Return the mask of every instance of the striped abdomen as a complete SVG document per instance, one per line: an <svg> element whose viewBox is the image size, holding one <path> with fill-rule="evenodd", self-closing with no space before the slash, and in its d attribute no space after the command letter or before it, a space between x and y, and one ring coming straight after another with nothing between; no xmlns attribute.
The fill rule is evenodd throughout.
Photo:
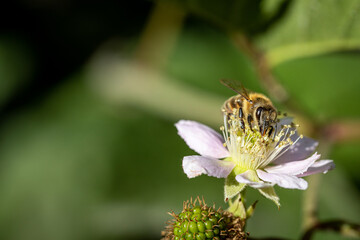
<svg viewBox="0 0 360 240"><path fill-rule="evenodd" d="M241 98L244 98L240 95L236 95L231 97L227 100L226 100L222 107L222 111L227 114L232 114L234 113L234 109L239 110L239 109L243 107L243 100L245 100ZM236 112L240 113L238 111Z"/></svg>

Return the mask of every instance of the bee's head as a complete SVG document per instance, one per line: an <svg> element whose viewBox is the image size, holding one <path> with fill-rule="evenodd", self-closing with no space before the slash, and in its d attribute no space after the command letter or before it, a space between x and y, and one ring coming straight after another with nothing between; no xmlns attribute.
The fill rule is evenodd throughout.
<svg viewBox="0 0 360 240"><path fill-rule="evenodd" d="M277 118L277 112L274 108L270 108L272 109L269 109L269 121L272 123L276 122Z"/></svg>
<svg viewBox="0 0 360 240"><path fill-rule="evenodd" d="M260 106L255 109L255 115L258 122L267 121L271 122L275 122L277 118L277 114L276 110L272 107L266 107Z"/></svg>
<svg viewBox="0 0 360 240"><path fill-rule="evenodd" d="M277 117L277 113L275 109L272 107L264 107L260 106L255 109L255 114L259 127L262 127L262 129L267 129L271 124L276 122Z"/></svg>

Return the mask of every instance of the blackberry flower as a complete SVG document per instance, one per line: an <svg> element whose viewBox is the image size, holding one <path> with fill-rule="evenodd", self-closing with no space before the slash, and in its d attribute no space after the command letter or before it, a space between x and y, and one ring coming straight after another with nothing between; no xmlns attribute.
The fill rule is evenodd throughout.
<svg viewBox="0 0 360 240"><path fill-rule="evenodd" d="M184 139L188 146L201 155L185 156L182 163L183 169L187 176L191 178L204 174L219 178L226 178L225 185L225 199L229 199L237 195L247 186L258 189L264 196L273 201L279 206L279 199L274 190L273 186L277 185L284 188L305 190L309 185L302 177L318 173L325 173L334 168L334 164L332 160L320 160L320 154L314 152L318 144L315 140L303 136L298 134L296 127L292 122L291 118L284 118L279 120L273 131L268 131L264 134L255 126L242 125L239 118L235 114L228 119L225 115L224 124L221 128L223 135L204 125L194 121L182 120L175 124L179 135Z"/></svg>

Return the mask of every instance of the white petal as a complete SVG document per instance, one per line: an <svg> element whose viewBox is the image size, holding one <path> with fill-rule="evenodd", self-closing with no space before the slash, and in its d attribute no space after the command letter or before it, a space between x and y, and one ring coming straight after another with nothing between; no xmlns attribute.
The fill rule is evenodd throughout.
<svg viewBox="0 0 360 240"><path fill-rule="evenodd" d="M229 156L229 152L223 145L224 141L222 136L218 133L212 129L204 125L194 121L182 120L175 124L178 131L178 134L182 137L189 147L201 155L205 156L209 156L215 158L223 158Z"/></svg>
<svg viewBox="0 0 360 240"><path fill-rule="evenodd" d="M186 173L189 178L193 178L198 176L202 174L207 174L207 175L219 178L226 178L230 173L234 167L236 165L232 162L230 162L202 156L187 156L183 158L183 164L182 162L184 172Z"/></svg>
<svg viewBox="0 0 360 240"><path fill-rule="evenodd" d="M291 175L296 175L301 174L307 171L309 167L313 165L317 159L318 160L320 158L320 154L315 153L310 157L304 160L298 161L288 162L283 164L265 168L265 170L269 173L275 173Z"/></svg>
<svg viewBox="0 0 360 240"><path fill-rule="evenodd" d="M244 183L254 188L263 188L272 186L275 184L265 183L257 178L256 173L257 172L250 170L247 171L241 174L239 174L234 178L240 183Z"/></svg>
<svg viewBox="0 0 360 240"><path fill-rule="evenodd" d="M268 173L264 171L258 169L257 172L259 178L267 182L270 182L279 185L280 187L292 189L298 189L305 190L308 186L307 182L303 179L299 178L298 177L284 174Z"/></svg>
<svg viewBox="0 0 360 240"><path fill-rule="evenodd" d="M300 138L299 140L298 138L298 134L294 134L291 138L292 141L296 141L298 139L298 141L294 144L284 149L279 155L279 157L274 160L273 163L278 164L286 163L287 162L301 160L306 158L315 151L316 147L318 146L318 142L310 138L306 137Z"/></svg>
<svg viewBox="0 0 360 240"><path fill-rule="evenodd" d="M318 173L325 173L330 170L331 170L336 167L335 166L334 162L331 160L321 160L314 163L314 164L309 167L307 171L301 174L297 175L298 177L302 177Z"/></svg>

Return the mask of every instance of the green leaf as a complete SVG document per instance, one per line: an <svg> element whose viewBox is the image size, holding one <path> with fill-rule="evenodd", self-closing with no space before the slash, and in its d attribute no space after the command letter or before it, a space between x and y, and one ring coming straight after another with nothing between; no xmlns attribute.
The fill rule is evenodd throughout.
<svg viewBox="0 0 360 240"><path fill-rule="evenodd" d="M242 183L239 183L235 178L235 173L233 172L231 172L225 181L224 194L225 200L230 199L234 197L238 194L245 188L246 184Z"/></svg>
<svg viewBox="0 0 360 240"><path fill-rule="evenodd" d="M360 8L360 2L356 0L340 1L330 1L320 0L318 1L304 0L302 1L293 1L289 10L283 18L259 39L259 43L267 52L266 56L270 64L274 66L286 61L296 58L343 50L360 49L360 18L358 13Z"/></svg>
<svg viewBox="0 0 360 240"><path fill-rule="evenodd" d="M262 188L258 189L261 194L267 198L271 200L276 204L278 208L280 208L280 204L279 200L280 200L275 191L273 187L269 187L265 188Z"/></svg>
<svg viewBox="0 0 360 240"><path fill-rule="evenodd" d="M278 80L287 90L294 100L295 99L301 108L305 110L308 114L320 121L327 122L331 119L358 118L360 115L358 91L360 88L360 67L360 59L358 54L341 53L326 55L309 58L298 59L293 61L284 63L274 68L274 73Z"/></svg>

